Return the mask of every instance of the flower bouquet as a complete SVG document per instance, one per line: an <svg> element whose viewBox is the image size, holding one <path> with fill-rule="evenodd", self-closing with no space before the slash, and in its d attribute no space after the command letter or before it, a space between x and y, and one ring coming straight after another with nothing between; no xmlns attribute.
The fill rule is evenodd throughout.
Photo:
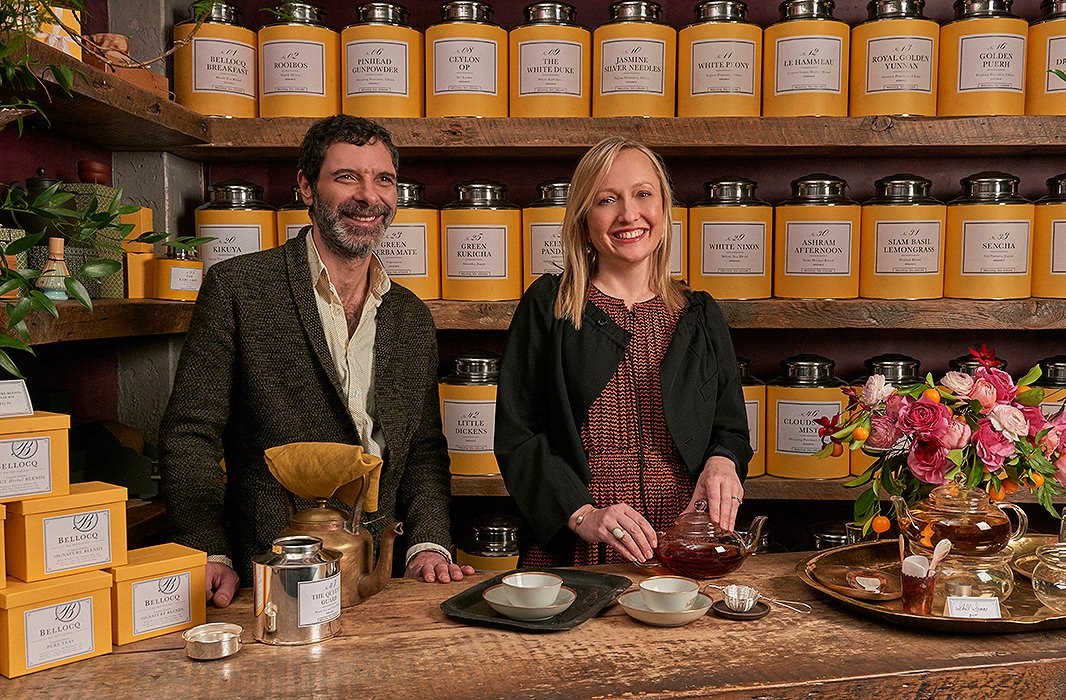
<svg viewBox="0 0 1066 700"><path fill-rule="evenodd" d="M1033 490L1039 503L1057 518L1052 499L1066 487L1066 418L1062 404L1048 417L1042 411L1043 389L1030 386L1042 375L1039 367L1032 368L1016 385L1008 373L996 368L994 350L983 347L969 350L980 365L973 376L959 372L948 372L937 385L929 373L924 382L905 387L888 385L883 375L872 375L860 392L844 386L849 401L844 411L831 419L821 418L819 434L825 443L818 456L839 455L844 449L861 450L877 460L863 473L845 484L848 488L867 487L855 501L855 521L862 524L865 531L883 532L889 528L889 519L881 514L879 491L904 498L911 506L935 487L951 480L971 488L983 488L995 502L1023 487Z"/></svg>

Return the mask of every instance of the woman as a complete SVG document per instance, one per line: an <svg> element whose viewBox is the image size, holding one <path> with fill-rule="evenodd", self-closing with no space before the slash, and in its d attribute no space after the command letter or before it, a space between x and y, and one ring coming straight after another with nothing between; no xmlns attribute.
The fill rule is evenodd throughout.
<svg viewBox="0 0 1066 700"><path fill-rule="evenodd" d="M564 269L561 276L543 275L527 290L513 318L502 363L497 404L495 451L507 487L536 538L536 544L523 546L523 566L581 565L649 559L657 545L656 530L666 527L700 498L708 501L711 517L731 530L743 495L741 482L751 455L742 391L728 330L721 312L709 295L686 290L668 274L671 190L660 159L642 144L611 137L593 147L576 166L562 230Z"/></svg>

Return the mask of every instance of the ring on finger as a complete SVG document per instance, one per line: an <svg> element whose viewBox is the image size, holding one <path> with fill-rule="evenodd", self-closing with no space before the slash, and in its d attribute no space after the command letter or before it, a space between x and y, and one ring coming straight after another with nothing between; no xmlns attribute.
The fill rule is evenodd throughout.
<svg viewBox="0 0 1066 700"><path fill-rule="evenodd" d="M620 526L616 526L611 531L613 535L616 539L621 540L625 539L628 533Z"/></svg>
<svg viewBox="0 0 1066 700"><path fill-rule="evenodd" d="M735 501L739 504L743 502L743 500L739 497L735 495L733 495L732 497L731 495L731 500Z"/></svg>

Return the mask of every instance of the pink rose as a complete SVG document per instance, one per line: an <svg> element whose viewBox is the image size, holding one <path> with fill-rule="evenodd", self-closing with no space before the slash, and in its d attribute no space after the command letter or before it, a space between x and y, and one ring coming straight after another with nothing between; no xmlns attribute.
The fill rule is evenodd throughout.
<svg viewBox="0 0 1066 700"><path fill-rule="evenodd" d="M1018 388L1009 374L1002 370L991 367L986 367L982 366L976 370L975 375L977 381L986 380L995 388L998 402L1007 403L1011 401L1017 396Z"/></svg>
<svg viewBox="0 0 1066 700"><path fill-rule="evenodd" d="M942 485L946 482L945 475L950 463L947 457L947 450L938 439L919 439L914 441L907 458L907 464L914 476L926 483Z"/></svg>
<svg viewBox="0 0 1066 700"><path fill-rule="evenodd" d="M1006 458L1014 454L1015 448L1013 443L1003 435L995 430L990 420L986 418L981 420L978 425L978 429L972 434L971 441L975 446L978 458L983 462L987 472L994 472L1001 468Z"/></svg>
<svg viewBox="0 0 1066 700"><path fill-rule="evenodd" d="M1066 486L1066 454L1062 454L1054 463L1056 470L1055 479L1062 485Z"/></svg>
<svg viewBox="0 0 1066 700"><path fill-rule="evenodd" d="M1008 404L996 404L989 412L989 416L994 428L1013 442L1017 442L1023 436L1028 436L1029 424L1021 410Z"/></svg>
<svg viewBox="0 0 1066 700"><path fill-rule="evenodd" d="M917 434L923 437L931 437L940 438L944 435L951 420L951 411L942 404L923 397L904 406L900 411L898 422L900 429L907 434Z"/></svg>
<svg viewBox="0 0 1066 700"><path fill-rule="evenodd" d="M974 384L974 378L965 373L954 371L950 371L941 379L941 384L952 393L960 397L967 397Z"/></svg>
<svg viewBox="0 0 1066 700"><path fill-rule="evenodd" d="M865 442L865 447L876 450L882 450L890 448L898 441L902 434L896 426L894 421L886 416L873 416L871 419L870 433Z"/></svg>
<svg viewBox="0 0 1066 700"><path fill-rule="evenodd" d="M873 407L879 405L895 392L894 385L886 383L885 375L875 374L869 377L862 391L862 402L869 407Z"/></svg>
<svg viewBox="0 0 1066 700"><path fill-rule="evenodd" d="M887 398L885 402L886 412L886 416L894 421L898 421L900 413L906 405L913 402L913 399L895 394Z"/></svg>
<svg viewBox="0 0 1066 700"><path fill-rule="evenodd" d="M1040 441L1038 445L1046 457L1050 458L1061 444L1062 436L1062 429L1054 425Z"/></svg>
<svg viewBox="0 0 1066 700"><path fill-rule="evenodd" d="M953 420L948 427L942 441L948 450L961 449L968 443L972 432L969 426L965 421Z"/></svg>
<svg viewBox="0 0 1066 700"><path fill-rule="evenodd" d="M1049 425L1039 406L1023 406L1019 408L1028 423L1028 437L1034 438L1038 433Z"/></svg>
<svg viewBox="0 0 1066 700"><path fill-rule="evenodd" d="M986 379L979 379L975 381L968 398L977 401L981 404L982 408L981 413L987 413L997 402L997 391L994 385Z"/></svg>

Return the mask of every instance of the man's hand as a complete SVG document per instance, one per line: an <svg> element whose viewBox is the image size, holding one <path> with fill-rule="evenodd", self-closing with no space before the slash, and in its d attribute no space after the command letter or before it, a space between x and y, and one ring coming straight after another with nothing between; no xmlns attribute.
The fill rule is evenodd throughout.
<svg viewBox="0 0 1066 700"><path fill-rule="evenodd" d="M471 575L476 572L472 566L461 566L449 562L443 555L438 552L430 550L425 550L416 554L408 564L404 576L406 578L421 578L426 582L434 582L447 583L451 581L460 581L464 575Z"/></svg>
<svg viewBox="0 0 1066 700"><path fill-rule="evenodd" d="M217 608L224 608L229 605L239 585L239 577L233 569L221 563L207 562L205 573L205 581L207 602L211 603Z"/></svg>

